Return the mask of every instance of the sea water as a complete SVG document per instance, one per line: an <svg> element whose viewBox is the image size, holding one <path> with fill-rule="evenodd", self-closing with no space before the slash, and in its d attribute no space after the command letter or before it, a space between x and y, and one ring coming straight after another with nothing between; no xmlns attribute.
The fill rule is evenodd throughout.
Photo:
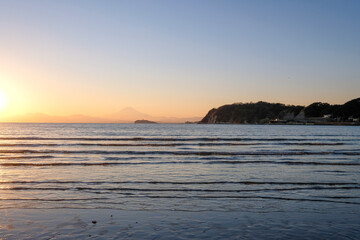
<svg viewBox="0 0 360 240"><path fill-rule="evenodd" d="M94 238L98 239L119 238L147 238L166 239L183 238L237 239L248 238L285 239L289 238L310 239L360 239L360 126L218 125L178 124L19 124L1 123L0 128L0 205L1 209L0 236L5 239L30 238Z"/></svg>

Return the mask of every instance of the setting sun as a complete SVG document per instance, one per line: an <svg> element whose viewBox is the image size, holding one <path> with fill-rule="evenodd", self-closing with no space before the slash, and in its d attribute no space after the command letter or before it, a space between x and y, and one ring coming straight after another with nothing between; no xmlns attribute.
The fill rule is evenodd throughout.
<svg viewBox="0 0 360 240"><path fill-rule="evenodd" d="M1 111L5 108L7 100L6 96L0 89L0 111Z"/></svg>

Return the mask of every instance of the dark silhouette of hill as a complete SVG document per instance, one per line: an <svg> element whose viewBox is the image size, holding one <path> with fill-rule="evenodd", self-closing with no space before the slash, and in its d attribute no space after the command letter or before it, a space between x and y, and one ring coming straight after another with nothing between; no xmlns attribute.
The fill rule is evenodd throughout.
<svg viewBox="0 0 360 240"><path fill-rule="evenodd" d="M359 118L360 116L360 98L359 98L346 102L345 104L334 110L334 112L332 113L335 117L339 117L344 120L349 118L351 117L355 118Z"/></svg>
<svg viewBox="0 0 360 240"><path fill-rule="evenodd" d="M223 106L211 109L208 113L199 123L267 123L271 121L280 121L287 122L285 121L305 122L310 119L320 118L327 119L330 121L357 121L360 116L360 98L349 101L342 105L331 105L327 103L316 102L306 107L302 106L287 105L279 103L269 103L261 101L256 103L237 103Z"/></svg>
<svg viewBox="0 0 360 240"><path fill-rule="evenodd" d="M268 103L263 101L256 103L241 103L221 106L220 108L210 110L208 114L199 122L202 123L264 123L277 118L280 113L287 110L292 110L296 108L296 106L287 106L283 104L277 103Z"/></svg>
<svg viewBox="0 0 360 240"><path fill-rule="evenodd" d="M345 104L341 105L331 105L327 103L316 102L306 107L304 111L305 111L305 116L308 117L322 117L325 115L331 115L332 118L337 118L344 121L350 118L359 118L360 116L360 98L359 98L346 102Z"/></svg>

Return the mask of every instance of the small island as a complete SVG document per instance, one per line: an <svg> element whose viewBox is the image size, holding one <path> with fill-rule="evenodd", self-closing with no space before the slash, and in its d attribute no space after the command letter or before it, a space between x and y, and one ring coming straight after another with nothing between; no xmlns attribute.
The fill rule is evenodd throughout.
<svg viewBox="0 0 360 240"><path fill-rule="evenodd" d="M137 120L133 123L138 124L157 124L157 122L146 120Z"/></svg>

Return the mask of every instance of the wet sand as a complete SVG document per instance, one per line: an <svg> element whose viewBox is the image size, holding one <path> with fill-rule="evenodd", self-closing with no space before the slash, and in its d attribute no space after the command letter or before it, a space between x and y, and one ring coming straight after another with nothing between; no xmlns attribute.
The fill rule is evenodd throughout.
<svg viewBox="0 0 360 240"><path fill-rule="evenodd" d="M52 209L2 209L0 213L0 236L4 239L316 239L356 239L360 234L360 221L356 213L344 215L340 219L323 212L314 213L284 212L272 213L250 212L195 212L173 211L133 211L102 209L64 209L60 210ZM309 228L310 224L314 228Z"/></svg>

